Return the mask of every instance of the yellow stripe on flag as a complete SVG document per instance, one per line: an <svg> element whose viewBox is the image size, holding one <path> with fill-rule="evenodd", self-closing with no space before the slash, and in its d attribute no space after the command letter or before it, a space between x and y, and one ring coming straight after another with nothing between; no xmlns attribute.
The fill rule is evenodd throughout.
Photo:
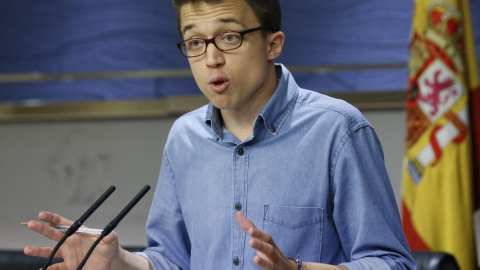
<svg viewBox="0 0 480 270"><path fill-rule="evenodd" d="M471 89L478 88L478 81L468 0L416 0L414 14L410 47L409 76L407 95L407 128L406 151L403 172L402 220L406 236L412 250L441 251L451 253L456 259L462 270L475 269L475 253L473 229L473 184L471 123L469 113L469 93Z"/></svg>

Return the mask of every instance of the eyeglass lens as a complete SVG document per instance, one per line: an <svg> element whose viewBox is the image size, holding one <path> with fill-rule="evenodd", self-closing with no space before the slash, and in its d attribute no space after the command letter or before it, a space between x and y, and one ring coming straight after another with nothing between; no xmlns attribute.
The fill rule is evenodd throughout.
<svg viewBox="0 0 480 270"><path fill-rule="evenodd" d="M234 32L225 32L227 33L222 33L216 36L213 41L202 39L192 39L184 41L181 47L184 55L191 57L202 55L206 50L207 47L206 44L211 42L221 51L226 51L235 49L241 46L242 38L241 34Z"/></svg>

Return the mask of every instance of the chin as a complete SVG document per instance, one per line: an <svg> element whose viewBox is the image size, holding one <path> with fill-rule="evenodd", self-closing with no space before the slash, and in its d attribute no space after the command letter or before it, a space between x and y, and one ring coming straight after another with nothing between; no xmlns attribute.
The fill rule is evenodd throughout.
<svg viewBox="0 0 480 270"><path fill-rule="evenodd" d="M219 103L212 102L213 106L217 108L218 109L222 110L226 110L231 109L231 105L230 107L229 104Z"/></svg>
<svg viewBox="0 0 480 270"><path fill-rule="evenodd" d="M213 105L214 106L219 109L224 110L233 108L234 106L230 100L225 99L227 98L215 96L213 97L208 97L209 100Z"/></svg>

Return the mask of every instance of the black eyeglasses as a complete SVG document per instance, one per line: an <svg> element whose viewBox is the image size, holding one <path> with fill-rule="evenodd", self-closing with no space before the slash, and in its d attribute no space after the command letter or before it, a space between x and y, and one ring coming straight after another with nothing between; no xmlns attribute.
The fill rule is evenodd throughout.
<svg viewBox="0 0 480 270"><path fill-rule="evenodd" d="M177 46L180 50L183 55L188 58L201 56L205 53L209 44L213 43L218 50L223 51L228 51L233 50L238 48L242 45L243 41L243 36L246 34L263 29L271 29L273 33L273 28L270 26L263 26L241 31L229 31L222 33L217 34L216 36L210 39L194 38L183 41L177 44Z"/></svg>

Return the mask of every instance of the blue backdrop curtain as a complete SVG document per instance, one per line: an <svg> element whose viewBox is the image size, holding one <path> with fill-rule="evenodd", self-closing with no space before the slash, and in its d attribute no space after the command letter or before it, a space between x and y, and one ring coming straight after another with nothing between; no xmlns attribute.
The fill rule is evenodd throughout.
<svg viewBox="0 0 480 270"><path fill-rule="evenodd" d="M61 73L172 69L188 69L188 62L178 51L175 45L180 39L176 26L175 14L170 0L9 0L0 2L0 71L2 75L17 73ZM330 1L308 0L297 1L281 0L283 19L282 31L287 35L284 51L278 61L289 67L318 66L344 66L405 64L405 67L379 69L334 71L325 73L298 72L294 75L300 86L325 93L346 92L396 91L406 89L408 49L413 4L411 0L396 1L374 0L344 0ZM61 81L50 81L31 83L0 83L0 102L20 102L36 100L51 102L106 100L135 100L159 98L174 95L200 94L192 78L167 78L125 79L108 79ZM480 17L473 14L480 14L480 0L470 0L478 54L480 46Z"/></svg>

